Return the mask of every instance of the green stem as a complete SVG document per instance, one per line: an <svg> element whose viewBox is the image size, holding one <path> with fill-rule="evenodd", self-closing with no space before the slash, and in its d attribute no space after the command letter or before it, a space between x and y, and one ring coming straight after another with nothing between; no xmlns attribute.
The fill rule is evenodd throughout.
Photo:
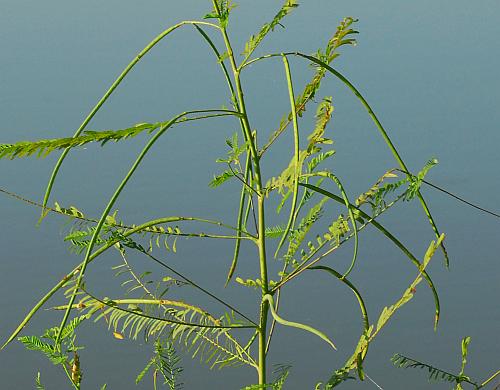
<svg viewBox="0 0 500 390"><path fill-rule="evenodd" d="M259 376L259 384L263 386L266 382L266 345L267 323L269 305L269 301L263 298L269 295L268 292L267 266L265 244L265 222L264 217L265 213L264 204L264 197L262 193L258 198L258 233L259 240L258 244L259 250L260 268L261 274L260 278L262 283L262 296L260 317L259 326Z"/></svg>
<svg viewBox="0 0 500 390"><path fill-rule="evenodd" d="M252 135L251 127L247 115L243 91L240 78L240 71L236 63L230 41L225 26L220 25L220 29L227 51L232 70L236 88L238 108L241 114L241 122L246 142L248 143L252 159L254 176L254 181L256 188L258 203L258 245L262 294L259 326L258 330L259 334L259 355L258 368L259 384L263 386L266 382L266 333L269 302L264 299L269 289L268 285L265 232L265 217L264 199L265 195L263 190L260 166L260 158L258 154L255 138ZM216 0L213 0L214 10L221 16L221 10Z"/></svg>

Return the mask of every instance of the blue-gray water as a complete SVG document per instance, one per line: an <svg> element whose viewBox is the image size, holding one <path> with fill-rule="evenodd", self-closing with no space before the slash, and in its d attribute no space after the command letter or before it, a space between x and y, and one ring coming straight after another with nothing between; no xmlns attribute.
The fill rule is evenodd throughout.
<svg viewBox="0 0 500 390"><path fill-rule="evenodd" d="M343 16L360 18L357 48L345 47L335 66L349 77L367 97L412 169L418 169L432 156L441 160L428 179L488 208L499 210L500 80L500 4L495 1L362 1L340 2L309 0L285 21L286 30L279 29L259 48L259 53L286 50L312 52L323 46ZM87 2L0 0L0 142L69 136L131 58L155 35L177 21L202 17L210 8L209 1ZM370 348L365 370L385 389L450 388L447 384L429 384L424 373L394 369L388 359L397 351L434 364L458 373L461 337L471 335L468 375L480 380L500 366L498 255L500 248L500 222L428 188L423 190L441 230L446 233L451 262L450 270L445 270L439 253L429 267L442 299L442 318L437 332L433 331L433 307L431 294L422 284L414 300L404 308ZM224 139L237 129L232 121L215 121L204 126L180 127L162 140L138 172L117 206L123 219L135 223L156 216L184 214L235 220L236 186L228 194L206 187L217 167L214 160L225 153ZM163 120L182 110L229 105L223 78L205 43L188 27L163 42L139 64L88 127L92 129L118 128L139 122ZM286 318L311 323L328 333L340 347L336 354L314 336L279 327L269 361L293 365L288 389L311 389L349 356L361 323L352 295L323 275L312 273L284 289L282 313ZM69 253L62 237L63 220L52 216L36 229L38 210L1 196L0 335L3 341L35 302L80 259ZM332 129L337 153L331 165L353 196L367 188L395 162L358 101L337 81L326 81L320 95L332 95L335 107ZM64 205L74 204L93 216L99 212L140 146L143 138L121 144L75 150L62 170L52 198ZM149 357L150 345L114 340L102 325L86 325L80 333L85 389L96 389L105 382L111 390L135 388L134 377ZM362 235L359 268L351 275L366 297L373 320L384 305L394 302L416 272L399 252L372 230ZM247 313L257 310L257 295L236 285L223 290L224 276L230 260L231 245L218 246L214 241L179 241L178 254L167 258L180 269L232 302L241 302ZM273 129L289 103L280 60L252 66L244 77L252 126L264 132ZM32 389L37 370L48 389L68 388L63 375L42 357L14 343L0 353L0 389ZM56 157L0 162L0 186L39 201ZM396 208L382 219L420 256L434 236L416 202ZM237 389L255 380L252 369L212 371L186 357L184 381L186 389ZM234 14L232 35L235 48L241 48L247 37L274 14L280 1L241 2ZM99 295L113 295L109 267L120 261L110 255L90 269L90 283ZM26 334L37 334L60 318L44 310L26 330ZM277 144L278 158L264 161L269 168L286 163L291 146L289 138ZM297 86L309 76L305 61L292 60ZM244 255L240 275L252 278L253 257ZM345 389L376 388L372 383L346 383ZM330 261L348 261L350 249L346 248ZM164 272L150 264L146 266L158 273Z"/></svg>

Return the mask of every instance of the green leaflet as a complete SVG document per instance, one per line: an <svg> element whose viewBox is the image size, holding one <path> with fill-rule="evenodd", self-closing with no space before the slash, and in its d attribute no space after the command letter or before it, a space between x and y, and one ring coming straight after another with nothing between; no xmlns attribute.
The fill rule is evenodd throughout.
<svg viewBox="0 0 500 390"><path fill-rule="evenodd" d="M225 170L225 171L218 175L214 175L213 179L212 180L209 184L210 188L214 188L218 187L236 175L233 172L229 170Z"/></svg>
<svg viewBox="0 0 500 390"><path fill-rule="evenodd" d="M159 338L155 340L154 347L154 354L140 373L136 376L136 385L140 383L146 374L151 369L155 370L155 377L158 372L163 378L166 385L167 384L170 390L179 390L183 388L183 383L179 381L179 375L183 372L183 368L179 364L181 360L174 347L172 342L168 339L161 339Z"/></svg>
<svg viewBox="0 0 500 390"><path fill-rule="evenodd" d="M126 139L135 137L143 132L147 132L151 133L166 124L168 122L158 122L156 123L146 123L138 124L129 128L118 130L94 131L84 131L82 135L75 137L64 138L36 141L32 142L26 141L8 145L0 145L0 158L8 158L12 159L30 156L35 154L39 157L45 157L54 151L81 146L92 142L99 143L103 146L109 141L113 141L117 142Z"/></svg>
<svg viewBox="0 0 500 390"><path fill-rule="evenodd" d="M245 48L242 54L244 58L243 62L244 64L268 33L274 30L275 27L279 25L283 27L280 21L289 14L295 8L299 6L296 0L285 0L284 4L278 12L270 23L265 23L257 35L252 35L246 43Z"/></svg>
<svg viewBox="0 0 500 390"><path fill-rule="evenodd" d="M265 233L267 238L278 238L282 236L285 231L285 226L283 225L279 225L275 226L270 226L266 227Z"/></svg>
<svg viewBox="0 0 500 390"><path fill-rule="evenodd" d="M337 49L345 45L355 45L356 41L349 37L358 32L349 27L358 20L349 17L343 19L337 28L336 32L326 45L324 51L318 50L316 56L323 59L329 64L339 55ZM322 80L326 74L326 70L318 66L316 71L310 82L306 85L302 93L296 99L297 115L300 117L305 112L307 104L314 98L321 85ZM289 113L282 118L276 131L271 136L269 140L263 147L261 153L264 153L281 134L286 128L292 120L292 113ZM265 58L281 55L282 54L273 54L254 60L256 61Z"/></svg>
<svg viewBox="0 0 500 390"><path fill-rule="evenodd" d="M13 144L0 144L0 158L7 158L12 159L26 157L34 155L38 157L46 157L51 153L60 150L64 150L85 145L89 143L99 143L103 146L110 141L116 142L135 137L144 132L151 133L166 126L171 124L172 121L164 121L166 122L146 123L138 124L128 128L116 130L92 131L88 130L75 137L70 137L54 139L34 141L24 141ZM233 111L223 110L201 110L191 112L194 113L213 112L205 116L189 118L190 113L187 112L176 119L176 123L207 118L216 116L239 115Z"/></svg>
<svg viewBox="0 0 500 390"><path fill-rule="evenodd" d="M455 390L462 390L463 388L460 384L465 383L473 386L477 390L486 386L495 378L500 375L500 370L496 372L480 384L477 380L472 380L469 376L465 375L465 367L467 360L468 348L471 338L468 336L462 339L461 344L461 352L462 358L461 369L458 374L454 374L418 360L400 354L396 354L390 359L397 368L415 368L424 369L429 372L429 380L442 381L456 384Z"/></svg>
<svg viewBox="0 0 500 390"><path fill-rule="evenodd" d="M328 197L324 197L308 210L307 214L303 217L298 226L292 233L290 239L289 247L285 256L286 259L291 259L295 255L297 251L300 247L314 223L321 217L323 210L324 204L328 201Z"/></svg>
<svg viewBox="0 0 500 390"><path fill-rule="evenodd" d="M459 376L450 373L437 368L430 365L399 354L395 354L391 359L394 365L399 368L422 368L426 369L429 373L429 380L440 380L442 381L456 383L457 379L459 379Z"/></svg>
<svg viewBox="0 0 500 390"><path fill-rule="evenodd" d="M168 330L174 342L175 340L194 356L198 356L213 367L217 365L231 365L246 364L254 366L255 363L251 357L236 341L229 333L229 329L239 329L254 328L254 326L238 322L227 316L222 320L217 319L201 308L179 301L164 299L132 299L100 300L88 294L79 300L75 307L80 310L87 311L87 317L93 317L95 322L103 320L107 323L108 329L112 331L117 338L127 337L135 339L142 334L146 339L156 338ZM154 306L159 310L159 314L147 314L146 306ZM59 310L67 310L66 305L53 308Z"/></svg>
<svg viewBox="0 0 500 390"><path fill-rule="evenodd" d="M23 336L18 338L18 339L27 349L41 352L47 356L51 361L55 365L63 363L67 358L67 356L62 354L54 348L54 346L46 342L42 341L39 337L35 336Z"/></svg>
<svg viewBox="0 0 500 390"><path fill-rule="evenodd" d="M76 389L80 389L82 374L80 368L79 357L77 351L83 348L75 345L75 341L76 337L75 332L76 328L86 319L86 316L81 316L73 318L62 330L57 327L47 329L42 336L24 336L17 338L27 349L40 352L46 356L54 365L59 366L67 373L68 378L71 382L72 387ZM39 372L35 381L37 389L43 389L44 388L40 381L40 374ZM56 337L61 334L60 343L56 343ZM68 367L71 368L71 376L68 371ZM71 353L73 357L69 358Z"/></svg>

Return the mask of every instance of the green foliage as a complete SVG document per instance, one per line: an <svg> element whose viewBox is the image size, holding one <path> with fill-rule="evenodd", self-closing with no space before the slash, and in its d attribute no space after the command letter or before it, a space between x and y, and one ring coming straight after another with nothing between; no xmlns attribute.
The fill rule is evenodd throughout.
<svg viewBox="0 0 500 390"><path fill-rule="evenodd" d="M308 163L308 169L310 173L322 162L334 154L333 149L327 152L321 153L321 145L328 145L334 143L329 139L324 137L326 127L330 120L333 109L330 97L326 97L319 105L316 115L316 126L312 132L308 137L308 144L306 149L299 151L298 157L293 157L285 170L277 177L273 177L266 185L268 192L277 189L279 193L285 196L292 190L296 175L301 175L304 163L307 159L312 158Z"/></svg>
<svg viewBox="0 0 500 390"><path fill-rule="evenodd" d="M406 189L402 196L402 200L409 201L415 198L419 192L421 186L425 177L430 169L438 163L437 159L430 159L416 176L409 176L394 182L384 183L388 180L399 177L394 173L397 169L391 169L378 179L376 183L367 191L361 195L356 200L356 205L360 206L366 203L370 204L374 213L382 209L386 206L388 196L396 191L405 187L406 184Z"/></svg>
<svg viewBox="0 0 500 390"><path fill-rule="evenodd" d="M164 299L137 299L101 300L86 294L79 301L76 307L87 312L87 317L94 317L94 321L104 320L107 324L109 330L113 331L114 336L118 338L128 337L134 340L141 336L146 339L154 339L167 332L173 341L177 341L193 358L198 356L201 361L210 364L212 368L216 366L220 368L227 366L245 364L254 365L253 359L249 355L231 335L229 331L232 328L247 328L252 326L238 321L228 315L220 319L216 319L203 309L183 302ZM148 314L148 305L157 309L158 315Z"/></svg>
<svg viewBox="0 0 500 390"><path fill-rule="evenodd" d="M147 373L152 367L154 370L153 377L156 378L157 374L160 373L164 380L164 384L168 385L170 390L179 390L183 388L183 383L179 381L179 377L183 371L183 369L179 364L181 360L180 356L177 353L172 343L168 339L164 340L158 338L154 344L154 355L139 374L136 378L136 384L139 384Z"/></svg>
<svg viewBox="0 0 500 390"><path fill-rule="evenodd" d="M352 355L342 367L334 371L329 379L325 384L319 383L316 388L319 390L329 390L349 379L354 379L350 372L356 371L359 378L363 381L364 375L362 364L366 356L369 345L397 311L411 300L416 292L416 288L422 280L422 276L425 270L444 237L443 234L437 242L432 241L425 254L417 276L407 289L404 292L399 300L392 305L384 307L375 325L371 325L365 328Z"/></svg>
<svg viewBox="0 0 500 390"><path fill-rule="evenodd" d="M299 223L298 227L292 232L290 239L288 250L285 256L285 259L291 259L295 254L300 247L303 242L306 238L309 231L315 222L319 220L323 212L323 208L324 204L328 201L328 198L324 197L312 207L308 210L307 214L303 217ZM307 246L310 247L312 244Z"/></svg>
<svg viewBox="0 0 500 390"><path fill-rule="evenodd" d="M407 196L406 195L405 200L410 200L416 197L423 182L423 180L430 169L438 163L438 160L434 158L434 159L429 160L419 173L418 173L416 177L410 176L411 182Z"/></svg>
<svg viewBox="0 0 500 390"><path fill-rule="evenodd" d="M267 382L265 368L275 323L313 333L335 349L335 345L324 332L303 323L290 321L281 315L278 304L282 287L307 270L323 270L351 289L357 299L362 315L363 329L353 354L342 367L334 371L329 380L316 388L330 389L357 375L362 381L365 376L363 366L369 344L400 308L412 299L417 285L425 278L434 295L437 317L439 313L439 301L433 284L425 269L444 236L432 243L422 262L375 219L399 201L419 197L437 234L437 229L419 191L425 176L437 160L430 160L415 177L409 173L386 133L361 95L346 78L330 67L342 46L355 44L353 24L357 21L350 17L343 19L326 45L312 56L297 52L268 54L258 58L249 59L260 44L298 4L295 0L287 0L270 22L265 24L245 45L242 61L238 66L227 30L230 13L235 6L230 0L212 0L213 10L204 17L219 22L186 21L167 29L150 43L123 72L72 137L0 145L0 158L14 158L35 155L42 157L59 150L63 151L50 179L42 207L44 215L53 212L69 217L71 227L64 239L76 255L83 255L83 260L38 301L6 343L17 336L40 308L59 291L65 291L66 304L52 308L65 312L60 326L48 329L43 336L25 336L18 338L27 348L41 352L55 364L62 366L73 387L80 389L81 371L75 340L75 329L86 318L105 323L116 339L144 337L144 341L153 343L154 354L137 376L136 383L140 383L148 373L152 373L154 387L158 376L172 390L182 388L178 378L182 371L175 347L214 368L246 365L255 368L259 375L259 383L245 388L282 390L291 366L278 366L274 382ZM231 115L240 121L241 135L235 134L225 142L229 149L224 157L216 161L224 165L222 172L214 176L209 186L216 189L232 178L241 185L236 227L221 221L196 217L178 216L160 218L138 225L124 223L113 210L122 192L154 144L171 127L184 122ZM167 122L143 123L121 130L89 131L84 128L130 70L153 46L174 30L185 25L193 25L212 50L228 84L234 111L223 109L186 111L175 116ZM335 175L328 160L335 154L328 128L333 116L334 108L331 97L325 97L317 103L315 127L304 137L300 136L299 119L317 95L323 79L329 72L346 84L366 108L396 157L406 177L396 182L395 170L388 171L353 204L350 200L342 180ZM119 142L143 133L152 134L97 218L91 218L74 206L48 208L47 203L61 165L69 149L91 143ZM258 320L254 320L152 254L155 247L177 252L176 242L179 237L234 240L234 254L225 284L231 281L237 265L241 241L247 240L255 251L258 267L252 278L236 277L235 282L260 292ZM360 292L347 277L356 264L359 232L371 224L401 250L418 269L418 276L397 302L384 308L376 323L370 325L366 307ZM261 146L246 109L241 73L250 69L248 64L275 57L282 58L291 106L267 142ZM115 277L122 278L123 297L99 298L87 290L86 271L89 264L113 247L122 260L114 267ZM285 131L293 123L294 149L287 166L279 168L275 177L264 171L261 158ZM313 77L299 94L295 95L288 56L309 60L314 67ZM344 274L317 263L333 254L335 250L354 237L354 250L350 267ZM208 310L174 297L177 286L188 286L223 306L221 313L212 315ZM168 275L139 271L126 259L129 251L168 270ZM281 269L273 279L269 265L269 244L273 238L279 238L274 257L283 262ZM265 204L269 198L277 202L278 221L269 226ZM225 46L222 51L202 26L211 28L220 33ZM343 207L342 211L327 216L325 204L332 199ZM280 217L280 211L289 206L288 217L284 222ZM78 310L82 315L69 321L72 310ZM365 204L373 208L370 216L361 209ZM463 355L462 376L467 355L465 342ZM203 228L208 226L218 232L205 234ZM332 184L340 197L325 189ZM251 330L252 335L248 340L243 330ZM318 221L326 217L326 222L320 229ZM188 222L195 230L186 231ZM252 346L258 338L257 352ZM232 76L226 66L228 62L231 67ZM229 235L217 229L230 230Z"/></svg>
<svg viewBox="0 0 500 390"><path fill-rule="evenodd" d="M232 178L242 174L240 171L241 168L240 157L248 148L248 144L246 142L239 146L238 138L238 134L234 133L232 138L226 140L226 144L228 145L230 149L227 154L227 158L221 158L217 159L217 162L226 164L229 168L228 170L224 170L221 174L215 175L213 179L209 184L210 187L215 188L219 186L223 183ZM235 166L233 169L233 165Z"/></svg>
<svg viewBox="0 0 500 390"><path fill-rule="evenodd" d="M214 176L213 180L209 183L209 186L213 188L219 187L220 185L224 183L236 175L230 170L226 170L221 173L221 174Z"/></svg>
<svg viewBox="0 0 500 390"><path fill-rule="evenodd" d="M229 15L231 11L235 6L231 0L214 0L214 11L204 16L205 19L218 19L219 23L222 28L226 28L229 20Z"/></svg>
<svg viewBox="0 0 500 390"><path fill-rule="evenodd" d="M62 367L73 387L79 389L81 384L82 376L79 359L77 351L83 348L75 345L76 333L75 335L76 328L86 319L86 315L73 318L61 331L59 327L48 328L42 336L24 336L17 338L27 349L40 352L46 356L54 365ZM40 380L40 373L38 373L36 379L36 385L37 389L45 389ZM56 338L59 333L61 334L60 339L61 344L56 343ZM73 358L69 357L68 353L73 353Z"/></svg>
<svg viewBox="0 0 500 390"><path fill-rule="evenodd" d="M8 145L8 144L0 145L0 158L8 158L12 159L26 157L33 155L40 157L45 157L55 151L82 146L92 142L99 143L103 146L110 141L117 142L126 139L135 137L144 132L151 133L169 122L158 122L156 123L144 123L138 124L129 128L118 130L92 131L85 131L82 136L37 141L33 142L26 141Z"/></svg>
<svg viewBox="0 0 500 390"><path fill-rule="evenodd" d="M452 374L430 365L399 354L395 354L391 359L395 366L402 368L415 368L426 369L429 373L429 380L442 381L455 383L459 383L462 379L457 375Z"/></svg>
<svg viewBox="0 0 500 390"><path fill-rule="evenodd" d="M128 231L136 229L137 225L125 225L123 221L117 220L117 210L112 214L106 216L105 221L97 234L96 220L89 218L81 211L75 207L63 208L56 202L53 211L69 216L75 222L63 240L70 244L70 251L77 254L82 253L87 248L91 241L93 236L96 235L94 244L104 246L117 244L117 245L141 248L145 250L142 246L132 241L124 236ZM204 234L185 234L177 225L164 227L160 225L152 225L144 228L137 232L149 242L148 251L151 252L154 247L167 249L165 250L175 252L177 251L177 239L181 236L200 236ZM183 220L178 218L175 221Z"/></svg>
<svg viewBox="0 0 500 390"><path fill-rule="evenodd" d="M245 48L242 54L244 58L243 62L245 62L252 54L265 37L279 25L279 26L284 27L281 23L282 19L286 17L295 8L299 6L296 0L285 0L283 5L270 23L265 23L257 35L252 35L246 43Z"/></svg>
<svg viewBox="0 0 500 390"><path fill-rule="evenodd" d="M325 63L330 64L339 54L337 50L342 46L347 45L355 45L356 41L349 36L358 33L349 27L358 20L348 17L342 20L333 36L328 42L324 50L318 50L315 57L326 59ZM313 100L321 85L321 83L326 74L326 70L321 67L316 67L316 71L311 80L304 88L301 94L298 95L295 100L296 114L300 117L303 115L309 102ZM282 117L279 126L262 149L262 152L266 151L272 144L283 132L292 120L292 114L291 112Z"/></svg>
<svg viewBox="0 0 500 390"><path fill-rule="evenodd" d="M278 238L282 236L285 231L285 226L283 225L279 225L275 226L270 226L266 227L265 233L267 238Z"/></svg>
<svg viewBox="0 0 500 390"><path fill-rule="evenodd" d="M471 338L467 336L462 339L461 346L461 368L459 374L454 374L431 365L400 354L396 354L390 359L397 368L415 368L424 369L429 372L429 380L449 382L455 384L455 390L463 390L462 385L464 382L478 390L486 386L495 378L500 375L500 370L495 373L481 383L476 380L472 380L469 376L465 375L465 369L467 361L468 348Z"/></svg>

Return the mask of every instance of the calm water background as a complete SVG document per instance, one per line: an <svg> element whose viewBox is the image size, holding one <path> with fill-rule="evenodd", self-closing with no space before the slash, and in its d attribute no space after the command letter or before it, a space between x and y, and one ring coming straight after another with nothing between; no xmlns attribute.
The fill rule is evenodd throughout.
<svg viewBox="0 0 500 390"><path fill-rule="evenodd" d="M417 169L433 156L441 162L430 174L430 180L488 208L499 210L500 80L500 5L497 1L341 2L310 0L286 20L287 30L279 30L267 40L258 53L297 49L310 53L323 46L343 16L359 17L359 46L345 48L335 66L349 77L368 98L411 168ZM149 1L145 3L117 1L50 2L0 0L0 142L69 136L129 60L155 35L177 21L202 17L210 8L208 1ZM365 369L385 389L450 388L446 385L427 383L425 373L395 370L388 359L397 351L457 372L461 337L471 335L469 375L480 379L499 367L499 222L429 189L424 191L441 230L446 232L452 268L445 270L438 254L430 268L442 300L443 314L438 332L432 330L433 310L431 294L422 286L413 302L404 308L371 347ZM141 222L155 216L183 214L234 220L236 186L228 185L228 193L208 189L207 184L218 168L215 159L225 153L224 139L238 128L233 121L213 121L204 125L179 128L161 141L133 180L117 206L127 222ZM182 110L228 105L225 85L213 57L196 33L187 28L163 42L136 68L88 127L94 129L118 128L145 121L163 120ZM4 340L35 302L80 259L69 253L62 239L63 220L53 216L36 229L37 210L2 195L1 199L0 336ZM289 318L315 324L337 341L340 351L334 354L316 337L279 327L270 362L293 364L289 389L311 389L347 358L361 326L351 294L321 274L312 273L287 287L281 313ZM333 132L337 153L331 169L344 180L351 196L360 193L395 163L363 109L341 84L329 79L319 95L332 95L335 106ZM53 199L64 205L74 204L91 215L97 215L144 139L134 142L75 150L69 157L54 188ZM141 364L146 362L151 346L112 339L103 324L80 329L85 388L94 389L107 382L110 389L134 388L133 380ZM414 275L414 268L373 230L362 235L359 267L351 276L365 294L373 320L385 304L393 303ZM181 270L249 312L256 311L257 294L238 287L222 288L231 253L230 245L191 241L179 244L179 253L168 259ZM280 60L252 67L244 77L252 126L260 130L273 129L288 104ZM14 343L0 353L0 389L31 389L38 369L48 389L66 388L63 376L43 358ZM0 161L0 186L33 199L40 199L56 156L41 160ZM382 219L420 256L434 236L416 202L392 211ZM255 380L252 370L211 371L188 358L184 359L186 389L237 389ZM242 2L234 14L232 37L236 48L280 7L278 1ZM96 294L112 295L116 285L108 268L120 261L111 254L90 269L89 279ZM289 160L290 138L276 144L278 158L264 162L273 175ZM41 312L25 334L38 334L55 320L51 313ZM292 60L297 86L311 76L306 63ZM251 278L254 258L244 252L240 275ZM346 247L330 261L335 265L347 263L351 248ZM352 382L344 389L375 388L371 383ZM164 271L144 264L159 275Z"/></svg>

